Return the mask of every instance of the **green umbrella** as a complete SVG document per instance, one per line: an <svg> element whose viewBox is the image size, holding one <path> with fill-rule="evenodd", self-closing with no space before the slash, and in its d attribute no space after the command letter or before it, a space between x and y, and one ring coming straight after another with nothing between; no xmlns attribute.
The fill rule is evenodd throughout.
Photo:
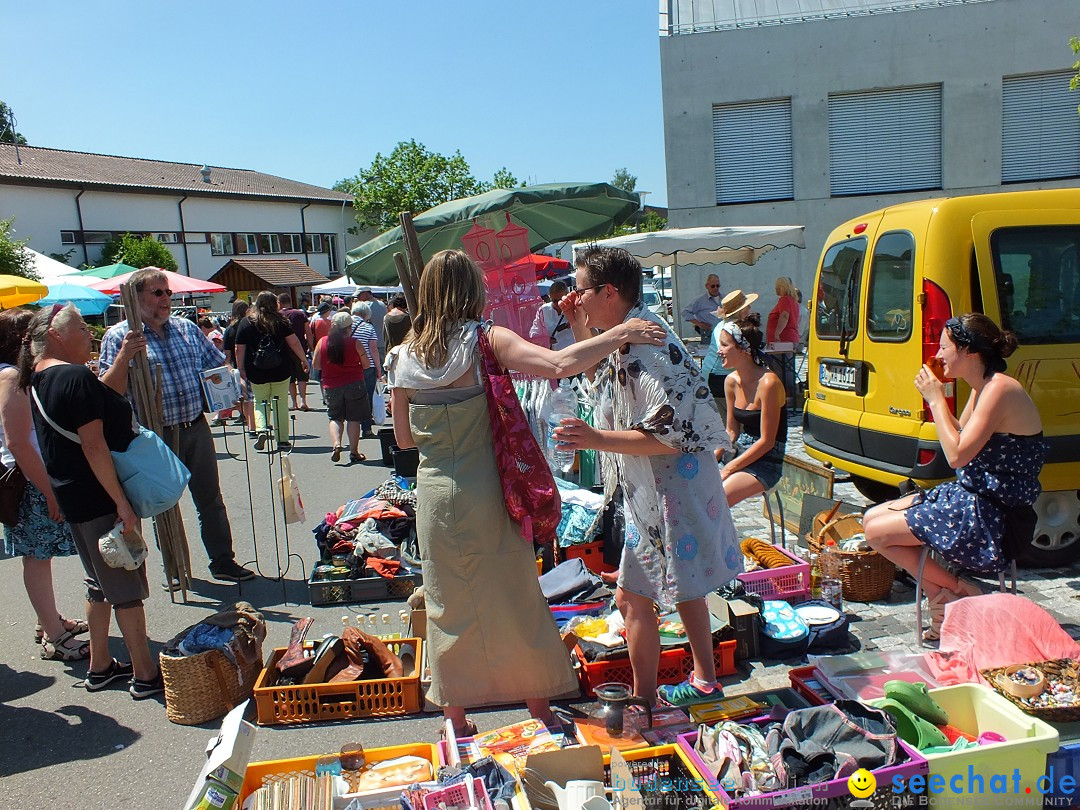
<svg viewBox="0 0 1080 810"><path fill-rule="evenodd" d="M81 274L85 276L92 276L97 278L106 279L129 273L134 272L137 268L121 263L117 263L109 265L85 270Z"/></svg>
<svg viewBox="0 0 1080 810"><path fill-rule="evenodd" d="M476 196L447 202L416 216L413 221L425 261L440 250L464 247L461 239L475 224L497 230L509 222L527 229L530 252L554 243L602 236L630 218L640 208L638 195L623 191L607 183L587 184L544 184L510 190L498 189ZM404 251L400 227L395 227L349 252L346 273L356 283L376 285L396 284L398 280L393 254Z"/></svg>

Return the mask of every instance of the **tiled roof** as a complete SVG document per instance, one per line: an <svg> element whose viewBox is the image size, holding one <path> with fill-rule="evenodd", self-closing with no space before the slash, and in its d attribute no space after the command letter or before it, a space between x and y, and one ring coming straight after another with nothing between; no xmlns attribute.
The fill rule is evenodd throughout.
<svg viewBox="0 0 1080 810"><path fill-rule="evenodd" d="M309 267L297 259L281 258L233 258L210 279L224 285L230 289L252 289L256 286L275 287L288 287L314 285L326 282L327 278ZM251 274L265 284L252 286L243 276L243 273Z"/></svg>
<svg viewBox="0 0 1080 810"><path fill-rule="evenodd" d="M22 183L49 185L54 184L155 190L196 194L212 194L295 199L339 203L351 199L350 195L308 184L249 170L211 167L209 183L202 181L201 165L104 155L20 145L17 160L15 145L4 143L0 145L0 183L7 178Z"/></svg>

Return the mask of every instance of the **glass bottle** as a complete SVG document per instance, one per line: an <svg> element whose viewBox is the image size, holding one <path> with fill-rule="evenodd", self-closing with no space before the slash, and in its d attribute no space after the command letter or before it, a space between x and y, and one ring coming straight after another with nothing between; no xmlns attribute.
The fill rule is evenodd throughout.
<svg viewBox="0 0 1080 810"><path fill-rule="evenodd" d="M821 581L822 577L818 562L818 554L811 554L809 559L810 563L810 577L811 599L821 599Z"/></svg>

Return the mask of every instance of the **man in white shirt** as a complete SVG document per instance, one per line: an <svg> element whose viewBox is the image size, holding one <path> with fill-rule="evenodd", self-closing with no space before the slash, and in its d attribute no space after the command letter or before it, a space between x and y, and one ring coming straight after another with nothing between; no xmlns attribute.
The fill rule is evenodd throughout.
<svg viewBox="0 0 1080 810"><path fill-rule="evenodd" d="M681 313L684 320L692 324L699 335L704 340L710 339L713 328L720 322L715 312L720 307L722 299L719 278L716 274L708 274L705 283L705 292L683 308Z"/></svg>
<svg viewBox="0 0 1080 810"><path fill-rule="evenodd" d="M559 308L559 302L568 292L568 287L564 282L556 281L551 286L548 293L551 302L543 304L538 310L530 330L529 336L532 341L554 351L558 351L574 343L574 337L568 322Z"/></svg>

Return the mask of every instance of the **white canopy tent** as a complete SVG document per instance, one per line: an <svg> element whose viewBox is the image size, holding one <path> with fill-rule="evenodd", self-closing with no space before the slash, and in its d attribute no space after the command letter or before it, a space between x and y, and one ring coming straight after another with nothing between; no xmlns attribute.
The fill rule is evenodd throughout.
<svg viewBox="0 0 1080 810"><path fill-rule="evenodd" d="M78 270L68 265L44 255L29 248L23 248L31 257L31 266L38 276L45 283L64 276L64 281L70 283L77 283L79 282L66 276L78 275ZM100 279L88 278L87 283Z"/></svg>
<svg viewBox="0 0 1080 810"><path fill-rule="evenodd" d="M630 234L589 243L626 249L645 266L671 266L673 296L672 305L677 332L681 333L681 305L678 289L678 269L680 265L700 265L724 263L753 265L765 254L772 250L787 247L805 248L804 226L723 226L719 227L699 227ZM577 243L575 250L585 245Z"/></svg>
<svg viewBox="0 0 1080 810"><path fill-rule="evenodd" d="M327 295L353 296L358 288L367 288L375 295L385 295L403 291L401 286L376 286L357 284L348 280L345 276L312 287L312 296Z"/></svg>

